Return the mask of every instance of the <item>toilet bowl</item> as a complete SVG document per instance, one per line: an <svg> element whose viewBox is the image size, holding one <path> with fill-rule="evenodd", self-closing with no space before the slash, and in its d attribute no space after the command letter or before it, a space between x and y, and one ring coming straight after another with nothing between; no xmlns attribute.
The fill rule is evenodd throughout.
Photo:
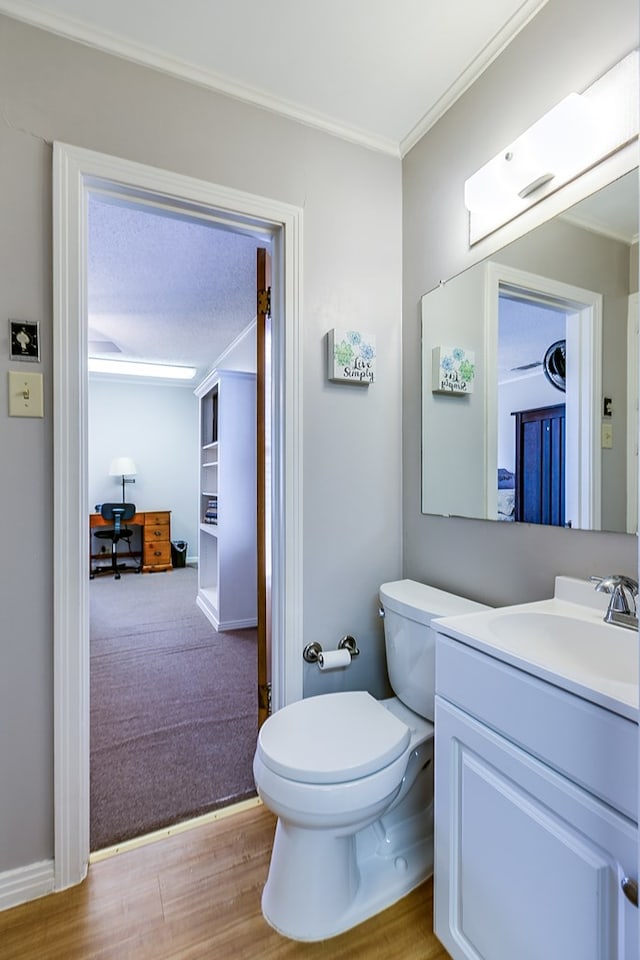
<svg viewBox="0 0 640 960"><path fill-rule="evenodd" d="M434 636L430 626L431 618L482 608L477 604L409 580L383 585L379 595L385 611L385 633L390 680L398 696L379 701L363 690L324 694L292 703L271 716L260 729L253 770L259 797L278 818L268 877L262 896L262 915L280 933L295 940L320 940L343 932L398 900L430 875L433 868L433 740Z"/></svg>
<svg viewBox="0 0 640 960"><path fill-rule="evenodd" d="M397 714L402 712L400 701L377 701L366 692L330 693L300 701L273 715L278 724L262 728L254 761L254 777L263 802L278 818L270 870L262 901L263 915L276 930L296 940L323 939L346 930L374 911L372 902L386 900L390 881L395 880L398 898L423 879L423 859L393 845L392 834L378 823L385 813L391 818L391 809L401 792L405 795L425 764L432 765L433 724L415 715L412 729ZM387 876L381 886L368 872L368 862L387 860ZM415 844L427 839L428 824L415 825ZM371 837L355 837L377 822ZM284 724L290 725L296 736L282 736ZM318 737L310 740L309 730L318 730ZM394 864L394 858L403 855L402 863ZM409 772L409 758L416 757Z"/></svg>

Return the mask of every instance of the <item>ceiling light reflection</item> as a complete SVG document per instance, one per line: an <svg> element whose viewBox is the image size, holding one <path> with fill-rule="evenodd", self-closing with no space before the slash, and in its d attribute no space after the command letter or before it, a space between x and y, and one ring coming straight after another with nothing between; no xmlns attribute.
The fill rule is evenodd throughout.
<svg viewBox="0 0 640 960"><path fill-rule="evenodd" d="M190 380L196 375L196 368L192 367L164 364L133 361L106 359L90 357L88 361L88 372L161 378L168 379Z"/></svg>

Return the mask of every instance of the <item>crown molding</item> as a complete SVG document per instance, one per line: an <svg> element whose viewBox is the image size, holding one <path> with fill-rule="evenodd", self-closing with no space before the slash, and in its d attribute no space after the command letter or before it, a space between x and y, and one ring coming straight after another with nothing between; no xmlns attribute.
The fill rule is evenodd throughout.
<svg viewBox="0 0 640 960"><path fill-rule="evenodd" d="M638 242L639 236L637 232L632 235L627 234L612 227L605 226L595 219L570 213L560 215L559 219L579 228L615 241L623 243L628 246L632 246Z"/></svg>
<svg viewBox="0 0 640 960"><path fill-rule="evenodd" d="M399 144L392 139L341 122L286 99L273 96L262 90L241 84L227 77L167 55L152 47L128 41L108 31L94 29L74 18L50 13L25 0L0 0L0 12L12 18L98 50L162 72L175 78L187 81L248 104L261 108L363 147L398 158L400 154Z"/></svg>
<svg viewBox="0 0 640 960"><path fill-rule="evenodd" d="M27 0L0 0L0 13L63 37L206 88L240 101L258 107L355 144L397 158L403 158L468 89L547 2L547 0L525 0L517 11L406 136L399 141L350 125L286 99L273 96L262 90L241 84L228 77L165 54L155 48L129 41L108 31L91 28L77 19L45 11Z"/></svg>
<svg viewBox="0 0 640 960"><path fill-rule="evenodd" d="M474 59L408 134L399 143L400 155L402 159L473 84L510 43L521 30L529 23L546 4L548 0L525 0L518 10Z"/></svg>

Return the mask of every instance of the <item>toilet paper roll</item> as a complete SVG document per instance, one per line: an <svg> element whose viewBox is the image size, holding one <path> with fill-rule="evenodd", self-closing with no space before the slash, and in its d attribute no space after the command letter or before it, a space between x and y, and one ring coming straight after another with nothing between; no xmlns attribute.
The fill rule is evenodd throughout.
<svg viewBox="0 0 640 960"><path fill-rule="evenodd" d="M321 671L328 671L346 667L351 664L351 656L348 650L343 649L333 651L320 653L318 660L318 664Z"/></svg>

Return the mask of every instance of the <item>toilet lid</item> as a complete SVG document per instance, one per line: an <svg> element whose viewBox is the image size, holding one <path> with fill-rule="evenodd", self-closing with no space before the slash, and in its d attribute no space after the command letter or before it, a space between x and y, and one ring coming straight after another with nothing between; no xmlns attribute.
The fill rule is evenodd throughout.
<svg viewBox="0 0 640 960"><path fill-rule="evenodd" d="M378 771L400 756L409 744L411 734L408 726L391 713L366 692L353 691L328 694L300 700L280 710L264 723L259 733L257 751L265 765L279 775L299 782L316 783L338 783L360 778Z"/></svg>

